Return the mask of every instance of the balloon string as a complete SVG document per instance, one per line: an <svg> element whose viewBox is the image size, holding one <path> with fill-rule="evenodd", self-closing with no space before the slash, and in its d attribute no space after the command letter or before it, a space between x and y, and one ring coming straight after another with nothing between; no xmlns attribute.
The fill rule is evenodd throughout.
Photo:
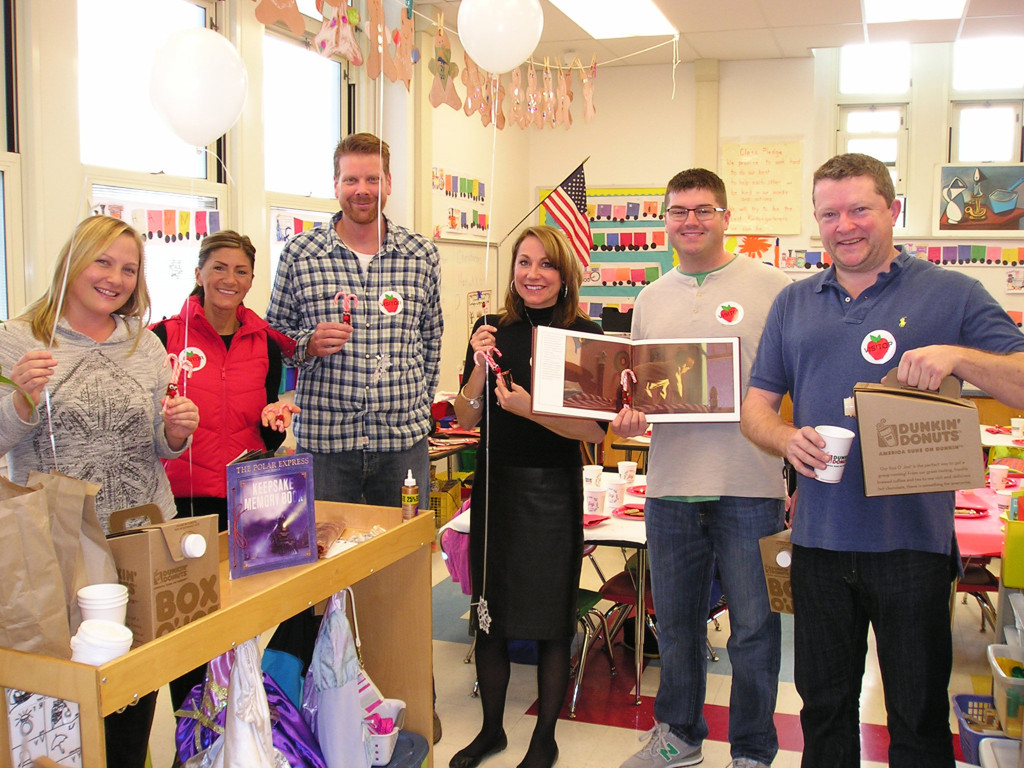
<svg viewBox="0 0 1024 768"><path fill-rule="evenodd" d="M54 319L47 346L47 352L54 346L57 327L63 311L70 268L71 258L74 251L77 224L82 205L86 198L86 191L88 183L88 173L84 173L74 216L75 224L69 244ZM53 426L52 409L49 382L47 382L44 391L47 415L47 421L54 471L58 471L55 431Z"/></svg>

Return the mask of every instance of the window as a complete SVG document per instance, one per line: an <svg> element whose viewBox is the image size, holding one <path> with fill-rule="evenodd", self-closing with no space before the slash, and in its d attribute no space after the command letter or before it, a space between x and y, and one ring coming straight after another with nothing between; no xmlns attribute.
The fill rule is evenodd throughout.
<svg viewBox="0 0 1024 768"><path fill-rule="evenodd" d="M323 57L301 45L268 33L264 38L264 104L265 184L268 191L329 199L334 199L332 157L334 149L342 134L342 64L336 60Z"/></svg>
<svg viewBox="0 0 1024 768"><path fill-rule="evenodd" d="M86 165L195 178L208 178L209 156L188 145L174 134L152 106L149 97L151 72L155 53L170 34L183 29L206 26L210 11L204 3L187 0L78 0L79 125L81 161Z"/></svg>
<svg viewBox="0 0 1024 768"><path fill-rule="evenodd" d="M856 152L872 156L883 162L889 170L897 193L905 193L905 168L907 151L906 104L881 104L877 105L839 106L839 126L837 138L837 153Z"/></svg>
<svg viewBox="0 0 1024 768"><path fill-rule="evenodd" d="M1019 162L1024 160L1024 147L1022 141L1021 118L1023 101L952 102L950 162Z"/></svg>
<svg viewBox="0 0 1024 768"><path fill-rule="evenodd" d="M21 256L23 249L22 240L20 190L20 158L17 154L0 153L0 322L20 313L25 305L25 279Z"/></svg>
<svg viewBox="0 0 1024 768"><path fill-rule="evenodd" d="M269 256L270 275L272 285L277 269L281 252L287 240L296 233L319 227L328 227L333 213L325 211L315 211L273 206L270 208L271 230L271 238Z"/></svg>
<svg viewBox="0 0 1024 768"><path fill-rule="evenodd" d="M839 74L839 93L848 95L857 94L903 94L909 92L911 75L911 52L910 45L905 43L883 43L845 46L840 49Z"/></svg>
<svg viewBox="0 0 1024 768"><path fill-rule="evenodd" d="M1024 63L1019 54L1024 45L1024 36L979 38L958 41L953 46L952 86L955 91L964 92L983 90L987 92L1024 89Z"/></svg>
<svg viewBox="0 0 1024 768"><path fill-rule="evenodd" d="M229 227L221 226L216 197L173 193L94 184L91 190L93 213L110 215L130 222L141 235L145 244L145 273L151 301L150 320L155 321L178 313L194 284L200 237Z"/></svg>

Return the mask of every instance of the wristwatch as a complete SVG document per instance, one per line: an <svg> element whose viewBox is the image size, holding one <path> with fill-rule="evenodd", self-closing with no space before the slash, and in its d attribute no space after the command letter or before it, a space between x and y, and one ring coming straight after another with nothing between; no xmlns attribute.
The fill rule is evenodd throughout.
<svg viewBox="0 0 1024 768"><path fill-rule="evenodd" d="M464 389L460 389L459 393L473 409L479 410L481 406L482 396L478 396L474 398L470 398L465 395Z"/></svg>

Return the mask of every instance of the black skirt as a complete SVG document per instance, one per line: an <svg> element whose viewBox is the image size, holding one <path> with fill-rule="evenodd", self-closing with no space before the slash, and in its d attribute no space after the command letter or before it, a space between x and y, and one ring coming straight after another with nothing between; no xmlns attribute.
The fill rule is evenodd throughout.
<svg viewBox="0 0 1024 768"><path fill-rule="evenodd" d="M574 634L583 544L582 476L579 467L528 468L491 466L489 488L484 468L478 464L474 483L471 510L470 559L473 589L470 624L472 630L477 628L476 604L483 589L491 621L490 636L519 639L558 639ZM486 550L486 577L484 581L485 537L488 543Z"/></svg>

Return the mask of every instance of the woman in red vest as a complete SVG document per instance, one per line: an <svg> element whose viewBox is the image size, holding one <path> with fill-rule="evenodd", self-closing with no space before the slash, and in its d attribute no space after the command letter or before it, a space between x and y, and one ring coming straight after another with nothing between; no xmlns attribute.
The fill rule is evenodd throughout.
<svg viewBox="0 0 1024 768"><path fill-rule="evenodd" d="M296 343L269 327L266 321L242 304L253 283L255 250L249 238L227 229L204 238L200 247L195 286L179 314L151 327L169 352L177 355L185 372L180 384L199 408L200 425L194 435L191 449L175 460L164 462L180 517L218 514L220 531L227 530L225 466L246 450L276 450L282 443L296 406L277 400L282 371L282 354L292 354Z"/></svg>

